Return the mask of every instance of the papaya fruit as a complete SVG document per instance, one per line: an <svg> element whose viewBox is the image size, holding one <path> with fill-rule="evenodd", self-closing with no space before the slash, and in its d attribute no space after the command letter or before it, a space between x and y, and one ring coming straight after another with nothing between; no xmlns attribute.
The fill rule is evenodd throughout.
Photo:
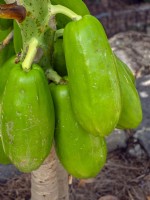
<svg viewBox="0 0 150 200"><path fill-rule="evenodd" d="M69 83L69 88L72 106L75 115L77 120L84 129L88 132L95 135L105 136L110 134L116 126L118 122L121 110L121 100L120 89L115 59L109 43L105 32L100 22L93 16L89 15L85 15L81 20L69 22L64 29L63 40L65 57L68 75Z"/></svg>
<svg viewBox="0 0 150 200"><path fill-rule="evenodd" d="M54 104L56 121L55 131L54 136L55 146L56 152L60 161L66 170L72 175L77 178L86 178L95 177L100 171L104 165L106 161L107 153L107 149L105 139L102 137L96 137L86 132L79 124L76 120L73 113L70 100L68 85L55 85L54 83L50 83L50 88Z"/></svg>
<svg viewBox="0 0 150 200"><path fill-rule="evenodd" d="M124 63L116 58L118 75L119 77L120 87L122 103L122 108L118 123L116 127L122 129L131 129L135 128L139 125L142 120L142 109L140 99L134 83L135 82L132 77L133 77L130 72L129 74L127 70L126 72L126 68Z"/></svg>
<svg viewBox="0 0 150 200"><path fill-rule="evenodd" d="M29 72L23 71L21 63L17 63L12 69L9 74L5 87L2 98L1 109L1 133L4 151L11 161L20 171L25 172L30 172L36 169L41 165L44 160L48 155L50 151L53 139L54 129L54 109L52 99L46 78L43 71L41 67L35 64L33 64L32 68Z"/></svg>
<svg viewBox="0 0 150 200"><path fill-rule="evenodd" d="M0 66L0 117L1 115L1 102L3 94L7 80L10 72L15 63L15 57L10 58L7 62L5 62L1 68ZM0 121L0 137L1 135L1 119Z"/></svg>
<svg viewBox="0 0 150 200"><path fill-rule="evenodd" d="M87 14L90 14L90 12L87 7L85 3L81 0L72 0L74 1L70 0L51 0L51 3L54 5L59 5L59 4L68 8L75 12L77 14L83 16ZM63 28L65 27L67 23L71 21L72 20L68 17L62 14L57 14L56 17L57 27L58 29Z"/></svg>
<svg viewBox="0 0 150 200"><path fill-rule="evenodd" d="M124 69L130 78L133 83L135 84L135 77L133 73L129 67L119 58L114 54L115 58L116 58L117 66L119 66L123 68L124 68Z"/></svg>
<svg viewBox="0 0 150 200"><path fill-rule="evenodd" d="M54 40L54 49L52 59L52 63L54 70L56 70L58 74L62 76L66 76L67 74L66 64L64 52L63 47L63 40L62 38L58 38L58 40L57 38L55 42Z"/></svg>
<svg viewBox="0 0 150 200"><path fill-rule="evenodd" d="M0 66L0 117L1 115L1 101L4 90L7 80L8 77L13 65L14 65L15 61L15 57L10 58L7 62L5 62L1 68ZM0 164L9 164L11 163L9 158L6 155L3 148L1 137L1 119L0 122Z"/></svg>
<svg viewBox="0 0 150 200"><path fill-rule="evenodd" d="M10 58L0 67L0 104L1 102L1 101L4 89L5 89L5 87L9 74L11 70L15 65L15 56L14 56Z"/></svg>

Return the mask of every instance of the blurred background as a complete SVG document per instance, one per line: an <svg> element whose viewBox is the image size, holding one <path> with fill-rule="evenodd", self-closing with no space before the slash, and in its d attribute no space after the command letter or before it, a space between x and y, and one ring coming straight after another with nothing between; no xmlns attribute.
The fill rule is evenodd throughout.
<svg viewBox="0 0 150 200"><path fill-rule="evenodd" d="M86 3L92 14L96 16L101 22L103 24L108 35L110 37L117 33L124 31L131 30L141 31L150 34L150 0L114 0L116 1L110 0L85 0L84 2Z"/></svg>

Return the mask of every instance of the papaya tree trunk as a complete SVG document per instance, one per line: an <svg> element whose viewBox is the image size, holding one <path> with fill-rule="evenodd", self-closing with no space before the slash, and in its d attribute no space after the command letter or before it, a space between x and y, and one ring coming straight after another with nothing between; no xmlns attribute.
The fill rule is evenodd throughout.
<svg viewBox="0 0 150 200"><path fill-rule="evenodd" d="M34 170L31 174L31 200L69 200L68 187L68 176L66 172L60 164L56 156L54 148L53 147L51 153L40 167L40 168L35 171Z"/></svg>
<svg viewBox="0 0 150 200"><path fill-rule="evenodd" d="M57 161L55 153L54 148L52 148L51 153L40 167L40 168L36 170L31 173L31 200L58 200L58 190L57 171Z"/></svg>
<svg viewBox="0 0 150 200"><path fill-rule="evenodd" d="M57 158L57 170L58 186L58 200L69 200L69 193L68 188L69 190L68 183L68 174L65 170Z"/></svg>

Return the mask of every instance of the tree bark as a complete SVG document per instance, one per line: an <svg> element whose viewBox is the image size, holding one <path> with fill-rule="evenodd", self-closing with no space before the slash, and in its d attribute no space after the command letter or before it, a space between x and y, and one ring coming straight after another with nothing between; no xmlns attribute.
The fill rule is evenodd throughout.
<svg viewBox="0 0 150 200"><path fill-rule="evenodd" d="M51 153L47 158L44 163L40 166L40 168L35 171L34 170L31 174L31 200L58 200L58 189L57 172L57 161L55 151L53 146Z"/></svg>
<svg viewBox="0 0 150 200"><path fill-rule="evenodd" d="M31 200L69 200L68 185L68 175L60 163L57 157L53 146L51 153L40 167L40 168L35 171L34 170L31 174Z"/></svg>
<svg viewBox="0 0 150 200"><path fill-rule="evenodd" d="M65 170L57 158L57 170L58 186L58 200L69 200L69 193L68 188L69 190L68 183L68 174Z"/></svg>

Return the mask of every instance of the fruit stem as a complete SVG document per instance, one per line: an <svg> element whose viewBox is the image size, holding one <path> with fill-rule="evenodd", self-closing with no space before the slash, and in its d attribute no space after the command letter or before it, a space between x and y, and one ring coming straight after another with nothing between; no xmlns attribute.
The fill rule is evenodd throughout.
<svg viewBox="0 0 150 200"><path fill-rule="evenodd" d="M29 44L28 50L25 58L23 62L22 63L22 67L24 71L29 71L31 68L31 66L33 62L36 55L38 49L38 45L39 43L37 39L35 38L31 38L31 40Z"/></svg>
<svg viewBox="0 0 150 200"><path fill-rule="evenodd" d="M59 13L63 14L67 16L73 20L74 21L75 21L79 20L83 17L79 15L74 12L68 8L64 6L60 5L51 5L50 3L50 10L53 16L54 15L55 15Z"/></svg>
<svg viewBox="0 0 150 200"><path fill-rule="evenodd" d="M47 69L46 73L46 77L50 80L57 84L62 84L64 81L62 77L55 71L51 68L50 68L48 69Z"/></svg>

